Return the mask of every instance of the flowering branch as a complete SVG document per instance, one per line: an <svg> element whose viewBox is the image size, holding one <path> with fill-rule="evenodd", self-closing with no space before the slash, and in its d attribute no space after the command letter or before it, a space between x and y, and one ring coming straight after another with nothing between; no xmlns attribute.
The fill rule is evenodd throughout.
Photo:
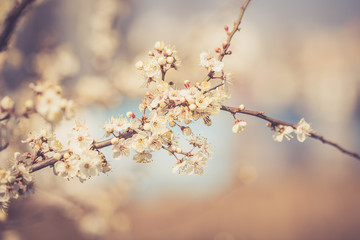
<svg viewBox="0 0 360 240"><path fill-rule="evenodd" d="M234 24L233 28L231 32L229 32L228 26L225 26L225 30L228 36L226 40L222 44L222 49L218 47L218 48L215 49L216 52L220 53L218 57L218 61L222 62L223 59L225 55L229 55L233 52L227 50L230 48L230 43L233 37L237 31L240 31L239 25L240 27L240 25L246 9L248 6L251 0L246 0L244 4L242 5L238 19L234 22ZM213 71L210 71L204 80L204 81L208 81L212 79L214 77L215 71L211 70Z"/></svg>
<svg viewBox="0 0 360 240"><path fill-rule="evenodd" d="M234 117L237 114L244 114L253 116L264 120L270 123L269 126L274 130L275 127L283 125L284 126L289 126L295 129L298 127L293 124L283 121L272 118L265 115L264 112L244 109L226 106L222 105L221 110L231 113ZM325 144L331 145L336 148L343 153L353 157L360 160L360 156L358 153L350 151L346 149L338 144L323 137L317 134L314 131L309 133L309 137L319 140ZM40 170L44 168L52 165L58 161L52 157L42 161L34 164L29 167L29 172L34 172ZM112 145L111 140L112 139L108 139L103 141L93 143L92 146L93 149L100 149ZM122 135L122 139L129 139L134 135L133 131L128 133ZM176 154L168 148L164 147L162 148L172 153L176 158ZM64 154L68 152L68 150L61 152Z"/></svg>
<svg viewBox="0 0 360 240"><path fill-rule="evenodd" d="M250 115L255 117L260 118L268 122L273 131L276 127L283 125L281 126L287 126L291 127L296 130L297 126L290 123L272 118L265 115L264 116L264 112L255 111L238 108L226 106L221 106L221 110L229 112L234 116L239 113L239 114L243 114ZM317 134L313 131L308 133L308 136L315 139L320 140L322 143L330 145L336 148L343 153L353 157L359 160L360 160L360 154L346 149L338 144L325 138L324 137Z"/></svg>
<svg viewBox="0 0 360 240"><path fill-rule="evenodd" d="M28 7L29 6L34 2L36 1L34 0L23 0L20 4L16 4L15 6L9 14L6 19L4 28L1 34L0 35L0 52L6 50L7 46L12 34L13 33L18 22L20 18Z"/></svg>
<svg viewBox="0 0 360 240"><path fill-rule="evenodd" d="M30 172L34 172L40 170L49 166L51 166L56 163L59 159L55 159L54 157L50 157L43 161L38 162L29 166L29 168L28 168ZM98 142L94 142L91 147L92 149L96 149L96 150L104 148L109 146L112 145L111 140L112 139L108 139ZM130 133L123 134L122 137L123 139L127 139L132 137L135 134L132 132L128 132ZM65 150L61 152L61 155L63 155L70 152L69 150Z"/></svg>
<svg viewBox="0 0 360 240"><path fill-rule="evenodd" d="M112 145L113 159L120 159L124 156L129 157L132 150L135 154L132 159L139 163L148 163L152 161L152 152L164 149L177 160L172 169L176 173L194 174L201 175L205 170L206 165L211 156L211 147L205 138L192 132L189 124L202 119L206 126L212 126L212 117L223 111L231 113L235 121L231 131L238 134L245 129L247 122L236 119L236 114L245 114L260 118L268 122L268 127L275 132L273 140L280 142L285 138L289 140L294 137L290 134L295 133L298 140L302 142L309 136L332 146L344 153L360 160L360 155L345 149L338 144L318 135L311 129L309 124L302 118L296 125L268 117L262 112L246 110L244 104L237 108L224 106L223 102L231 98L225 86L230 74L223 71L224 64L222 61L225 55L230 55L230 43L235 33L240 30L239 26L250 0L246 0L242 7L238 18L231 31L225 26L227 37L220 48L216 48L216 56L206 52L200 53L200 66L204 67L208 73L203 81L192 83L188 80L184 80L184 88L175 87L173 82L164 80L166 73L171 69L177 70L180 63L176 48L159 41L155 43L153 50L149 52L149 59L145 61L138 61L135 66L143 74L145 83L149 84L155 84L155 88L149 89L139 106L142 115L136 115L131 111L127 112L126 116L112 117L103 127L107 139L97 142L90 135L84 122L77 121L70 134L67 145L63 146L52 131L43 128L39 133L31 133L24 142L28 142L34 153L15 153L8 169L0 168L0 209L5 206L10 200L26 193L33 187L32 173L49 166L53 166L55 174L68 179L78 178L82 182L94 176L110 171L111 167L100 149ZM61 92L61 87L55 83L46 82L30 85L36 94L35 101L27 101L25 114L38 113L50 123L57 123L64 119L71 119L74 115L74 101L63 98ZM24 0L16 13L15 9L8 17L7 24L10 32L5 39L5 47L17 20L26 6L35 0ZM4 113L0 120L5 120L14 111L14 103L8 96L0 100L0 113ZM176 133L179 129L189 144L188 150L183 150L180 146ZM13 14L13 26L9 23ZM212 83L220 79L220 83Z"/></svg>
<svg viewBox="0 0 360 240"><path fill-rule="evenodd" d="M220 50L220 54L218 60L221 61L223 61L222 60L226 54L231 54L231 53L226 51L230 48L230 43L233 37L237 31L240 31L239 25L240 27L240 25L246 9L251 0L246 0L244 4L242 5L240 13L238 18L236 22L234 22L234 24L233 28L231 32L228 32L228 28L229 27L225 26L225 31L226 31L228 36L226 41L222 44L222 50Z"/></svg>

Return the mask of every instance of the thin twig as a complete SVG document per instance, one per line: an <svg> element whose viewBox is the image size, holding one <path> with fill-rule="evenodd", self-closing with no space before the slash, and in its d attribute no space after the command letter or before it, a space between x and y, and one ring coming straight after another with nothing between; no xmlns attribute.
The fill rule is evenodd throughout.
<svg viewBox="0 0 360 240"><path fill-rule="evenodd" d="M2 32L0 35L0 52L4 51L7 47L10 39L13 33L20 18L23 14L27 8L27 7L31 5L36 0L23 0L20 4L16 4L16 5L11 11L7 17L5 21L4 27Z"/></svg>
<svg viewBox="0 0 360 240"><path fill-rule="evenodd" d="M237 31L240 31L240 29L239 27L241 23L243 17L246 9L251 0L246 0L246 2L242 5L241 9L240 14L236 22L234 22L234 24L233 28L231 32L229 32L226 42L225 42L222 54L219 57L219 61L223 61L222 60L226 54L226 52L229 48L230 47L230 43L233 37Z"/></svg>
<svg viewBox="0 0 360 240"><path fill-rule="evenodd" d="M260 118L271 123L272 126L274 127L279 125L290 126L295 129L296 129L296 125L283 121L272 118L265 115L264 116L264 112L255 111L249 110L243 109L245 110L241 110L238 108L231 107L225 106L221 106L221 110L229 112L233 115L238 114L243 114L250 115L255 117ZM324 137L319 135L314 132L311 132L309 136L310 137L321 141L322 143L330 145L336 148L340 151L345 154L353 157L359 160L360 160L360 154L346 149L338 144L325 138Z"/></svg>
<svg viewBox="0 0 360 240"><path fill-rule="evenodd" d="M242 5L239 16L236 22L234 22L234 25L232 31L228 33L228 36L225 42L224 41L223 49L218 58L219 61L222 61L224 57L227 53L228 48L229 49L231 41L236 32L240 30L239 28L239 24L240 25L246 9L248 6L251 0L246 0L244 4ZM213 77L215 73L214 71L210 71L206 77L203 81L208 81L213 78Z"/></svg>

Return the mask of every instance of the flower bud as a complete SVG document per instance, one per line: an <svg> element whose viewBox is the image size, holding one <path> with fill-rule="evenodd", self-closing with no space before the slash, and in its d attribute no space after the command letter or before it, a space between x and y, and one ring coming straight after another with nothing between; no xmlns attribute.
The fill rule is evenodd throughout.
<svg viewBox="0 0 360 240"><path fill-rule="evenodd" d="M145 96L146 94L146 97L151 98L153 97L153 94L149 92L146 92Z"/></svg>
<svg viewBox="0 0 360 240"><path fill-rule="evenodd" d="M189 108L192 112L193 111L198 107L194 104L190 104Z"/></svg>
<svg viewBox="0 0 360 240"><path fill-rule="evenodd" d="M186 102L186 98L184 97L182 97L179 99L181 103L185 103Z"/></svg>
<svg viewBox="0 0 360 240"><path fill-rule="evenodd" d="M192 130L188 127L182 127L182 133L186 136L188 136L192 134Z"/></svg>
<svg viewBox="0 0 360 240"><path fill-rule="evenodd" d="M34 102L31 100L26 100L24 104L27 111L33 110L34 108Z"/></svg>
<svg viewBox="0 0 360 240"><path fill-rule="evenodd" d="M190 81L189 80L185 80L184 82L184 86L187 88L191 87L190 86Z"/></svg>
<svg viewBox="0 0 360 240"><path fill-rule="evenodd" d="M172 50L168 48L169 49L166 49L165 53L167 56L171 56L173 53L173 51Z"/></svg>
<svg viewBox="0 0 360 240"><path fill-rule="evenodd" d="M243 111L245 109L245 105L244 104L240 104L242 105L239 105L239 110Z"/></svg>
<svg viewBox="0 0 360 240"><path fill-rule="evenodd" d="M126 113L126 116L129 118L135 118L135 114L132 112L130 111Z"/></svg>
<svg viewBox="0 0 360 240"><path fill-rule="evenodd" d="M58 161L61 159L62 155L59 153L55 153L53 156L54 159Z"/></svg>
<svg viewBox="0 0 360 240"><path fill-rule="evenodd" d="M165 43L164 45L164 42L160 41L157 41L154 46L154 49L158 51L163 51L164 47Z"/></svg>
<svg viewBox="0 0 360 240"><path fill-rule="evenodd" d="M171 64L175 61L174 57L170 56L171 57L167 57L166 60L167 63Z"/></svg>
<svg viewBox="0 0 360 240"><path fill-rule="evenodd" d="M142 70L144 66L144 63L142 61L138 61L135 65L135 66L138 70Z"/></svg>
<svg viewBox="0 0 360 240"><path fill-rule="evenodd" d="M176 153L181 153L182 151L183 150L179 147L178 146L175 150Z"/></svg>
<svg viewBox="0 0 360 240"><path fill-rule="evenodd" d="M160 65L165 65L166 63L166 59L165 58L160 56L157 60L157 63Z"/></svg>
<svg viewBox="0 0 360 240"><path fill-rule="evenodd" d="M7 96L3 98L0 103L1 110L5 111L9 111L13 110L15 104L13 100L8 96Z"/></svg>
<svg viewBox="0 0 360 240"><path fill-rule="evenodd" d="M186 119L185 118L184 123L188 125L189 124L193 121L190 119Z"/></svg>
<svg viewBox="0 0 360 240"><path fill-rule="evenodd" d="M140 111L144 111L147 107L147 105L142 103L140 104L139 105L139 109Z"/></svg>
<svg viewBox="0 0 360 240"><path fill-rule="evenodd" d="M232 129L232 132L235 133L239 133L244 130L247 124L245 121L238 121L238 119Z"/></svg>
<svg viewBox="0 0 360 240"><path fill-rule="evenodd" d="M173 121L170 121L169 124L170 127L173 127L177 124Z"/></svg>
<svg viewBox="0 0 360 240"><path fill-rule="evenodd" d="M222 43L222 48L225 49L226 48L228 44L225 42Z"/></svg>
<svg viewBox="0 0 360 240"><path fill-rule="evenodd" d="M145 123L143 127L145 131L150 131L151 130L151 126L150 123Z"/></svg>
<svg viewBox="0 0 360 240"><path fill-rule="evenodd" d="M66 152L63 157L65 158L63 159L69 159L70 158L70 154L67 152Z"/></svg>

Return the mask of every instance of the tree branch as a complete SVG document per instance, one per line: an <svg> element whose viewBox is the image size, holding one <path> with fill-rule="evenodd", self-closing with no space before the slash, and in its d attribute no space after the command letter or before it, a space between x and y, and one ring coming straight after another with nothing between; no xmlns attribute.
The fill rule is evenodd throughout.
<svg viewBox="0 0 360 240"><path fill-rule="evenodd" d="M35 163L28 167L30 172L34 172L40 170L44 168L52 165L56 163L58 161L52 157L43 161ZM102 141L98 142L94 142L92 146L92 149L100 149L111 145L111 139L109 139ZM118 137L125 139L131 138L136 132L128 132L126 133L122 134ZM69 150L65 150L61 152L59 152L63 155L70 152Z"/></svg>
<svg viewBox="0 0 360 240"><path fill-rule="evenodd" d="M249 110L243 109L245 110L241 110L238 108L231 107L225 106L221 106L221 110L229 112L234 115L238 113L240 114L244 114L253 116L264 120L271 123L271 125L275 127L279 125L290 126L295 129L296 129L296 125L286 122L279 120L267 116L262 112ZM310 137L319 140L323 143L326 144L330 145L336 148L343 153L350 156L355 158L360 161L360 154L352 151L350 151L344 148L338 144L325 138L324 137L319 135L314 132L310 132L309 138Z"/></svg>
<svg viewBox="0 0 360 240"><path fill-rule="evenodd" d="M36 0L23 0L20 4L16 4L16 5L11 11L7 17L5 21L3 30L1 34L0 35L0 52L6 50L9 41L13 33L20 18L27 8L27 7L31 5Z"/></svg>
<svg viewBox="0 0 360 240"><path fill-rule="evenodd" d="M246 9L251 0L246 0L244 4L242 5L240 13L238 18L236 22L234 22L234 25L232 31L228 33L228 36L226 42L224 42L223 47L223 51L219 57L219 61L222 61L223 57L226 55L226 51L229 49L230 45L230 43L233 37L237 31L240 31L240 29L239 27L241 23L243 17Z"/></svg>
<svg viewBox="0 0 360 240"><path fill-rule="evenodd" d="M218 58L219 61L222 61L224 57L227 53L228 48L229 49L231 41L236 32L240 30L239 28L239 24L240 25L246 9L248 6L251 0L246 0L244 4L242 5L239 16L236 22L234 22L234 24L233 28L231 32L228 32L228 36L226 41L223 44L223 50L221 50L221 52ZM215 72L214 71L210 71L212 72L209 72L205 79L202 81L208 81L213 78Z"/></svg>

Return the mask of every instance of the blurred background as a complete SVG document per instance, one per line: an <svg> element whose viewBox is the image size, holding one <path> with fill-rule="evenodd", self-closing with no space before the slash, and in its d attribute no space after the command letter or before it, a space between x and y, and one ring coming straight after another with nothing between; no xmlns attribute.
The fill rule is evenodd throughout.
<svg viewBox="0 0 360 240"><path fill-rule="evenodd" d="M16 200L10 205L8 219L0 223L1 239L210 239L218 240L297 239L360 239L360 162L319 141L308 139L302 144L295 140L275 143L265 122L250 116L241 116L248 124L245 131L237 135L231 132L233 121L231 114L222 113L213 118L213 127L193 125L193 131L208 138L214 152L205 173L200 176L173 175L171 169L176 161L167 154L160 152L153 156L154 161L147 165L136 164L131 158L112 160L110 148L103 151L114 169L106 175L93 178L83 184L54 176L52 169L44 169L38 172L35 179L36 189L32 196ZM168 78L180 87L185 78L194 83L200 80L207 74L199 65L199 54L203 51L212 51L226 39L224 25L231 26L238 16L243 0L216 0L181 1L169 0L86 0L70 1L43 0L36 2L21 21L8 51L0 56L0 97L9 95L19 103L30 96L29 83L39 80L55 81L63 87L63 94L78 104L78 116L85 120L93 137L99 139L103 136L102 124L111 117L131 110L136 112L146 89L134 63L145 58L157 40L175 45L182 63L179 71L169 72ZM249 109L263 111L269 116L296 124L303 116L319 134L354 151L360 152L360 2L355 0L302 0L253 0L246 11L239 33L235 35L230 48L233 54L224 58L226 72L232 72L231 100L225 104L235 107L242 103ZM0 152L1 161L12 156L13 152L27 149L17 143L27 131L40 129L43 123L35 117L17 125L12 143L5 151ZM0 0L0 19L2 23L15 1ZM59 135L65 134L72 122L63 122L55 128Z"/></svg>

